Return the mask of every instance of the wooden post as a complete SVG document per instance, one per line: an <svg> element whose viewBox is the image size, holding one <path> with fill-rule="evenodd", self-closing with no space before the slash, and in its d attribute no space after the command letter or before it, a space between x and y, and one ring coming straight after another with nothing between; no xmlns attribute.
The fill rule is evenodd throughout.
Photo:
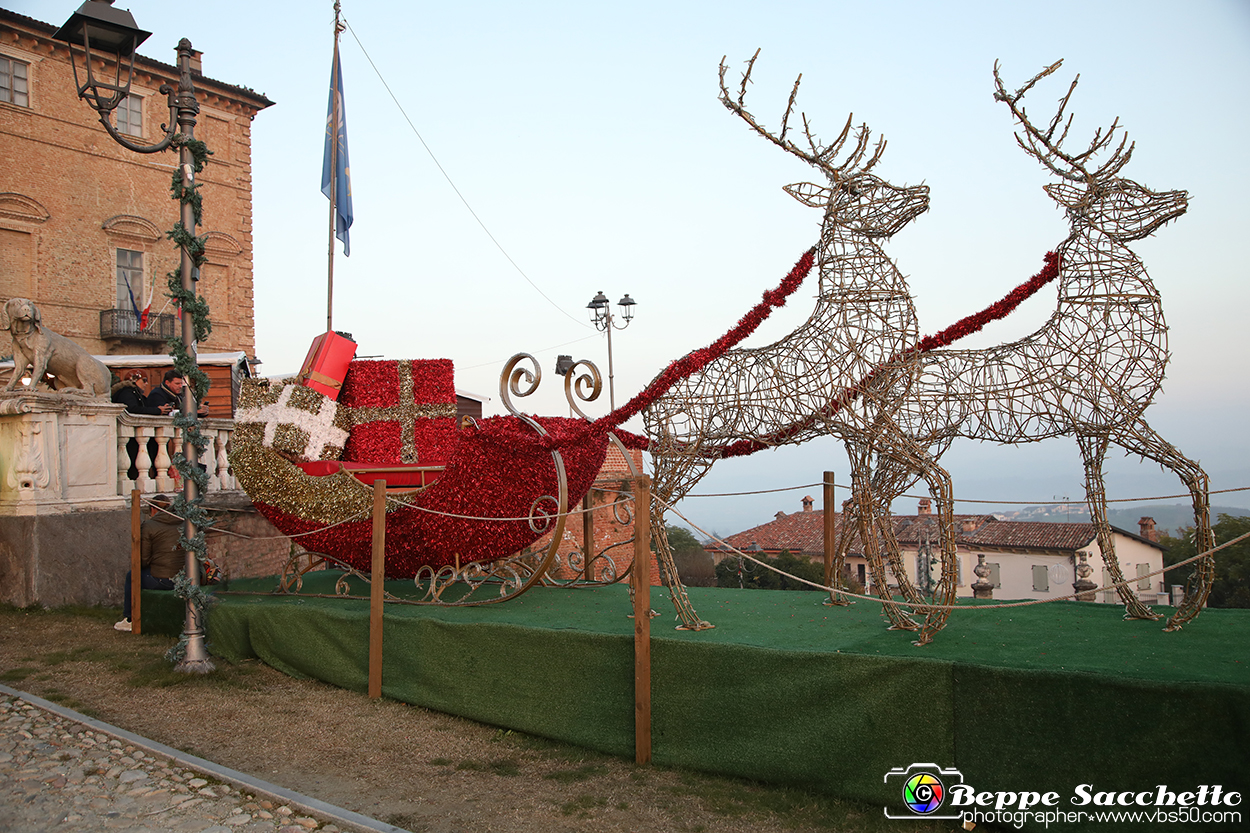
<svg viewBox="0 0 1250 833"><path fill-rule="evenodd" d="M823 539L824 567L824 584L828 587L833 586L833 577L832 573L835 547L835 529L836 509L834 483L834 472L826 471L823 476Z"/></svg>
<svg viewBox="0 0 1250 833"><path fill-rule="evenodd" d="M371 588L370 607L368 697L375 699L381 697L383 649L383 597L385 574L384 560L386 521L386 480L374 480Z"/></svg>
<svg viewBox="0 0 1250 833"><path fill-rule="evenodd" d="M131 582L127 592L131 594L131 633L136 634L141 634L141 524L142 520L141 493L138 489L131 489L131 549L130 566Z"/></svg>
<svg viewBox="0 0 1250 833"><path fill-rule="evenodd" d="M591 561L595 554L594 523L593 515L594 497L594 488L588 490L583 500L583 513L582 517L583 527L583 538L584 576L585 580L594 580L591 571Z"/></svg>
<svg viewBox="0 0 1250 833"><path fill-rule="evenodd" d="M650 599L651 577L650 522L651 478L644 475L635 479L634 546L633 572L634 582L635 667L635 731L636 763L645 764L651 761L651 703Z"/></svg>

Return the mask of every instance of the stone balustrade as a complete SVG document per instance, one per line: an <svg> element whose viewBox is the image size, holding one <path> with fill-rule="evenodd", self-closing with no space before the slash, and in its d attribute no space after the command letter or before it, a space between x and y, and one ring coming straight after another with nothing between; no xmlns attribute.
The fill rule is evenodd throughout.
<svg viewBox="0 0 1250 833"><path fill-rule="evenodd" d="M106 511L124 508L133 488L145 493L171 492L180 488L172 462L182 445L182 433L169 417L127 414L122 406L99 399L60 394L28 393L0 394L0 516L35 516L87 511ZM230 473L227 450L234 423L228 419L202 419L199 426L210 442L199 461L208 474L208 493L239 489Z"/></svg>
<svg viewBox="0 0 1250 833"><path fill-rule="evenodd" d="M175 493L181 486L172 473L172 459L181 448L182 436L170 417L135 415L104 399L44 392L0 392L0 602L16 605L117 604L121 602L122 578L131 561L131 491ZM235 422L228 419L203 419L199 424L210 445L199 458L208 475L206 502L239 508L226 514L221 524L262 540L220 536L209 548L234 575L247 575L249 570L276 572L289 545L254 512L229 471L227 449Z"/></svg>
<svg viewBox="0 0 1250 833"><path fill-rule="evenodd" d="M182 450L182 429L175 427L169 417L138 415L123 412L117 419L117 495L128 496L133 488L145 493L170 492L178 488L172 461L175 454ZM208 492L237 490L239 486L230 472L227 451L235 421L227 419L202 419L199 424L201 432L210 443L198 460L208 473Z"/></svg>

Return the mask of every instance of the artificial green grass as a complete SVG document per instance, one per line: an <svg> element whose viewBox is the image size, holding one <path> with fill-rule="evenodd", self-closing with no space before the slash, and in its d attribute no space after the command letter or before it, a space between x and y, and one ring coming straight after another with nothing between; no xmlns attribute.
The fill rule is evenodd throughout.
<svg viewBox="0 0 1250 833"><path fill-rule="evenodd" d="M804 787L884 805L898 802L897 782L885 779L890 769L922 762L957 768L979 790L1054 790L1067 797L1078 783L1093 783L1098 790L1193 789L1205 783L1250 793L1250 611L1208 610L1179 633L1163 633L1162 622L1122 621L1118 605L1059 603L1007 609L956 610L933 644L916 648L909 633L887 631L878 604L826 607L820 593L689 588L692 603L716 628L699 632L678 631L667 592L652 590L653 753L655 762ZM633 755L633 623L624 586L580 590L538 588L503 604L474 608L386 605L383 693L399 700L618 755ZM222 594L207 621L212 650L234 660L255 656L284 671L364 692L367 682L368 602L355 600ZM334 572L306 575L303 592L333 594ZM268 592L275 581L234 581L230 590ZM389 592L413 596L411 582L387 582Z"/></svg>

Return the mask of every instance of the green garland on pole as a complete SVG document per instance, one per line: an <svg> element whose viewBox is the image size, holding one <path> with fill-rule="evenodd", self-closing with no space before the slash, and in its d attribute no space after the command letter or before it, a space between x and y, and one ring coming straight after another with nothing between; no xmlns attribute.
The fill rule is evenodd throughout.
<svg viewBox="0 0 1250 833"><path fill-rule="evenodd" d="M195 525L196 534L192 540L180 535L180 546L195 553L198 562L203 562L207 555L204 531L215 523L201 505L209 482L206 471L193 464L178 450L171 461L181 475L196 483L196 498L188 502L181 493L173 499L171 511ZM202 199L199 189L198 175L203 169L211 152L204 142L179 136L173 144L186 148L192 155L194 176L190 185L185 184L180 165L172 174L171 197L192 208L195 226L202 221ZM197 342L206 338L212 331L209 306L194 290L184 290L182 283L182 271L180 267L167 275L169 295L192 320L194 336ZM181 372L192 388L196 402L202 402L210 387L209 379L192 358L181 336L174 336L166 342L174 367ZM188 254L195 270L200 269L205 261L206 236L194 237L180 219L166 236ZM183 430L185 439L197 449L197 457L208 449L208 439L200 432L197 416L177 413L173 424ZM202 611L206 594L188 592L191 583L184 578L175 588L178 596L193 603Z"/></svg>

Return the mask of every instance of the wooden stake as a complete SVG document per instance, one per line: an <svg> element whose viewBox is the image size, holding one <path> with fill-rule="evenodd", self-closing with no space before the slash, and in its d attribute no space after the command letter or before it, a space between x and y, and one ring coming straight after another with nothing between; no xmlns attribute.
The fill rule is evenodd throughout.
<svg viewBox="0 0 1250 833"><path fill-rule="evenodd" d="M385 576L384 560L386 523L386 480L374 480L371 588L370 607L368 697L375 699L381 698L383 651L383 595Z"/></svg>
<svg viewBox="0 0 1250 833"><path fill-rule="evenodd" d="M650 597L651 577L650 527L651 477L641 476L635 479L635 508L633 576L634 580L635 670L635 729L636 763L641 764L649 763L651 759L651 705Z"/></svg>
<svg viewBox="0 0 1250 833"><path fill-rule="evenodd" d="M591 571L591 561L595 554L594 523L593 513L594 499L594 488L588 490L583 500L583 537L584 577L589 580L594 578Z"/></svg>
<svg viewBox="0 0 1250 833"><path fill-rule="evenodd" d="M138 489L133 489L131 495L131 551L130 564L131 582L128 591L131 595L131 633L136 634L141 634L141 524L142 520L141 493Z"/></svg>
<svg viewBox="0 0 1250 833"><path fill-rule="evenodd" d="M835 524L836 516L835 511L834 472L826 471L823 477L823 508L824 512L823 523L824 581L825 586L832 586L833 578L832 574L835 544Z"/></svg>

